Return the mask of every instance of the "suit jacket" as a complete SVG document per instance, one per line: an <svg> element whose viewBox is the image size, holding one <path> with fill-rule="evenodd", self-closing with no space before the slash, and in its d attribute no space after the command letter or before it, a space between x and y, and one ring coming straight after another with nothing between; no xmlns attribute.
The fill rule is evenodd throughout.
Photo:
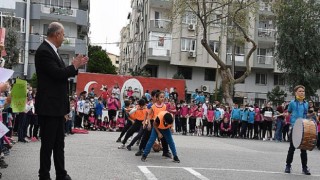
<svg viewBox="0 0 320 180"><path fill-rule="evenodd" d="M68 91L68 78L77 75L77 71L73 65L66 67L60 56L59 57L50 45L45 40L39 47L36 52L35 57L35 64L38 84L36 97L35 100L35 110L36 114L46 116L63 116L69 113L70 109Z"/></svg>

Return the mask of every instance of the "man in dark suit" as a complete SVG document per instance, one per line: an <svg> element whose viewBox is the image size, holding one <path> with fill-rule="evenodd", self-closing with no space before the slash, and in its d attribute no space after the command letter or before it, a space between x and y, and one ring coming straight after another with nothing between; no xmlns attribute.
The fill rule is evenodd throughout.
<svg viewBox="0 0 320 180"><path fill-rule="evenodd" d="M72 65L66 67L62 59L58 53L57 50L61 45L64 39L64 29L63 25L57 22L53 22L48 26L47 37L37 50L35 56L35 62L38 85L35 101L35 110L40 123L41 133L40 165L39 174L40 180L50 180L51 156L53 151L54 164L56 171L56 180L72 180L65 169L64 150L64 136L65 116L69 113L70 109L68 95L68 78L77 75L77 69L88 62L88 58L81 55L79 55L72 60Z"/></svg>

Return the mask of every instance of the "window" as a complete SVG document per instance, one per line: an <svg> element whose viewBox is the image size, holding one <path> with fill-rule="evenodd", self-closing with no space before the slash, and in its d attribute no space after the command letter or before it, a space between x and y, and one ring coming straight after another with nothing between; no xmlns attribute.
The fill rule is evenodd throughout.
<svg viewBox="0 0 320 180"><path fill-rule="evenodd" d="M20 50L19 54L18 63L23 64L24 63L24 59L25 55L24 57L24 51L22 50Z"/></svg>
<svg viewBox="0 0 320 180"><path fill-rule="evenodd" d="M285 85L285 79L283 74L274 74L274 85L278 85L283 86Z"/></svg>
<svg viewBox="0 0 320 180"><path fill-rule="evenodd" d="M48 25L49 24L43 24L43 35L47 35Z"/></svg>
<svg viewBox="0 0 320 180"><path fill-rule="evenodd" d="M213 52L218 53L219 52L219 48L220 46L219 41L217 41L209 40L209 45Z"/></svg>
<svg viewBox="0 0 320 180"><path fill-rule="evenodd" d="M205 72L204 79L206 81L215 81L216 75L216 69L210 68L205 68Z"/></svg>
<svg viewBox="0 0 320 180"><path fill-rule="evenodd" d="M267 85L267 74L263 74L257 73L256 76L256 84L265 85Z"/></svg>
<svg viewBox="0 0 320 180"><path fill-rule="evenodd" d="M159 37L158 42L158 47L164 47L164 37Z"/></svg>
<svg viewBox="0 0 320 180"><path fill-rule="evenodd" d="M190 67L178 67L178 74L179 74L183 75L184 79L190 79L191 81L192 77L192 68Z"/></svg>
<svg viewBox="0 0 320 180"><path fill-rule="evenodd" d="M52 6L57 6L67 8L71 8L71 0L45 0L45 5Z"/></svg>
<svg viewBox="0 0 320 180"><path fill-rule="evenodd" d="M196 47L196 40L194 39L181 38L181 51L195 51Z"/></svg>
<svg viewBox="0 0 320 180"><path fill-rule="evenodd" d="M183 16L182 23L189 24L196 24L197 20L196 22L197 18L196 15L190 12L188 12Z"/></svg>
<svg viewBox="0 0 320 180"><path fill-rule="evenodd" d="M235 71L234 76L235 79L237 79L241 77L244 73L244 71ZM241 83L240 81L241 84L245 83L245 81L244 79Z"/></svg>

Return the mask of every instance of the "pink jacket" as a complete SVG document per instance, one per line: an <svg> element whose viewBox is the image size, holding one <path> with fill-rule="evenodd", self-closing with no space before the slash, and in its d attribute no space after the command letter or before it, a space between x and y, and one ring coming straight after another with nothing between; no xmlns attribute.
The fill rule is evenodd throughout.
<svg viewBox="0 0 320 180"><path fill-rule="evenodd" d="M193 117L191 116L196 117L196 113L195 115L197 108L198 110L198 106L195 105L191 107L190 106L189 115L189 116Z"/></svg>
<svg viewBox="0 0 320 180"><path fill-rule="evenodd" d="M203 116L203 109L201 109L201 111L196 110L195 112L195 116L198 118L202 118Z"/></svg>
<svg viewBox="0 0 320 180"><path fill-rule="evenodd" d="M89 116L89 121L90 123L94 123L95 119L95 117L93 116Z"/></svg>
<svg viewBox="0 0 320 180"><path fill-rule="evenodd" d="M167 107L167 111L174 115L176 114L176 106L173 104L172 106L169 102L166 106Z"/></svg>
<svg viewBox="0 0 320 180"><path fill-rule="evenodd" d="M119 104L117 99L115 98L109 98L107 103L108 109L109 110L118 110Z"/></svg>
<svg viewBox="0 0 320 180"><path fill-rule="evenodd" d="M231 131L231 126L230 122L228 122L228 126L227 131ZM220 129L223 130L224 128L224 122L221 122Z"/></svg>
<svg viewBox="0 0 320 180"><path fill-rule="evenodd" d="M182 106L180 112L181 117L185 118L183 117L185 117L189 114L189 110L187 106Z"/></svg>
<svg viewBox="0 0 320 180"><path fill-rule="evenodd" d="M213 122L214 118L214 110L207 110L207 116L208 122Z"/></svg>

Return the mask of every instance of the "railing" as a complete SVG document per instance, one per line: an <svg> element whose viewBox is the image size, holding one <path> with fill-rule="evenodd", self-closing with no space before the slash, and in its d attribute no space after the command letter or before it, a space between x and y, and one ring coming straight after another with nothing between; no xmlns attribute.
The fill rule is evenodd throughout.
<svg viewBox="0 0 320 180"><path fill-rule="evenodd" d="M258 28L258 36L261 37L267 37L274 38L275 36L275 34L276 30L274 29L268 29L262 28Z"/></svg>
<svg viewBox="0 0 320 180"><path fill-rule="evenodd" d="M72 37L64 37L64 41L63 41L61 46L63 46L61 47L65 46L75 47L76 42L76 38ZM48 36L44 35L41 35L40 38L40 42L44 42L42 41Z"/></svg>
<svg viewBox="0 0 320 180"><path fill-rule="evenodd" d="M238 62L244 62L244 54L236 54L235 57L235 61ZM227 56L228 60L232 62L232 53L227 53Z"/></svg>
<svg viewBox="0 0 320 180"><path fill-rule="evenodd" d="M68 16L76 17L77 13L77 9L69 8L59 7L48 5L41 5L41 12L47 14L63 15Z"/></svg>
<svg viewBox="0 0 320 180"><path fill-rule="evenodd" d="M156 28L166 28L170 25L171 21L170 20L162 19L154 19L150 21L152 22L150 23L153 23L153 26Z"/></svg>
<svg viewBox="0 0 320 180"><path fill-rule="evenodd" d="M257 55L258 59L258 64L264 64L269 65L273 64L273 58L275 57L271 56L259 55Z"/></svg>

